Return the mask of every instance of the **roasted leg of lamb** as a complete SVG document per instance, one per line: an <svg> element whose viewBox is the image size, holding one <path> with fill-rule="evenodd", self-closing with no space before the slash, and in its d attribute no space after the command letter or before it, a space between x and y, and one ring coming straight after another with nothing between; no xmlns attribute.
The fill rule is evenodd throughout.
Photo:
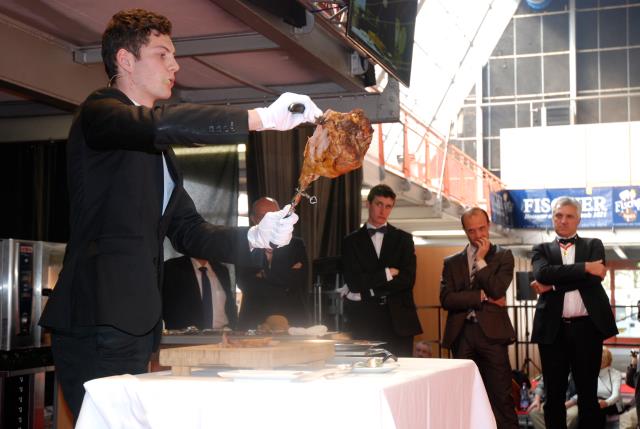
<svg viewBox="0 0 640 429"><path fill-rule="evenodd" d="M334 178L349 172L362 166L362 162L372 140L373 130L370 122L361 109L355 109L350 112L344 113L327 110L319 121L314 133L308 140L305 150L303 167L299 179L298 191L291 206L297 205L303 193L310 184L320 176Z"/></svg>

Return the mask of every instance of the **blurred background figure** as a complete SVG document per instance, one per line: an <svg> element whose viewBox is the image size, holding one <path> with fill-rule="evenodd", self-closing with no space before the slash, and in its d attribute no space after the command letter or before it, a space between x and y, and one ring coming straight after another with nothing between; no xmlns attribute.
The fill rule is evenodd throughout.
<svg viewBox="0 0 640 429"><path fill-rule="evenodd" d="M621 414L619 421L619 429L636 429L638 426L638 405L640 402L640 389L638 389L638 379L640 374L637 370L637 362L638 350L631 350L631 360L627 370L625 382L628 386L635 389L634 399L629 409Z"/></svg>
<svg viewBox="0 0 640 429"><path fill-rule="evenodd" d="M415 345L414 356L420 358L429 358L433 357L432 349L431 344L424 340L420 340L422 341L418 341Z"/></svg>
<svg viewBox="0 0 640 429"><path fill-rule="evenodd" d="M593 428L603 427L607 420L607 416L617 415L621 413L623 409L622 396L621 398L620 389L622 381L622 373L611 366L612 360L612 354L608 348L603 347L602 352L600 371L598 376L597 391L598 402L602 418L600 421L605 423L589 422L586 427L595 427ZM568 402L572 405L578 404L578 394L574 394Z"/></svg>
<svg viewBox="0 0 640 429"><path fill-rule="evenodd" d="M546 429L545 421L544 406L546 398L545 386L543 377L541 375L539 381L534 391L534 397L527 411L529 413L529 417L533 425L534 429ZM565 405L566 409L566 423L567 429L578 429L578 409L575 401L570 400L576 393L575 385L571 374L569 374Z"/></svg>
<svg viewBox="0 0 640 429"><path fill-rule="evenodd" d="M164 274L162 294L163 298L163 320L167 329L183 329L190 326L195 326L201 329L220 329L224 327L234 328L237 318L237 309L234 296L231 291L230 278L227 268L221 263L183 256L165 261L164 266Z"/></svg>
<svg viewBox="0 0 640 429"><path fill-rule="evenodd" d="M236 266L237 283L242 292L238 328L242 330L255 329L271 315L282 315L287 319L290 326L303 327L309 325L309 319L306 302L308 275L308 259L306 250L303 240L294 236L288 246L272 249L257 249L253 252L264 252L264 256L261 266L257 267L241 266ZM275 212L280 209L277 201L268 197L262 197L254 202L251 208L250 217L252 225L257 225L268 212Z"/></svg>

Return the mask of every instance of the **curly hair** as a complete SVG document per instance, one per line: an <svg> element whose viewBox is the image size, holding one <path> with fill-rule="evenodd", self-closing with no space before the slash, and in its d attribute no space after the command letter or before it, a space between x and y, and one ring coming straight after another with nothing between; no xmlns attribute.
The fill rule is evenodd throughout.
<svg viewBox="0 0 640 429"><path fill-rule="evenodd" d="M153 33L171 36L172 25L170 21L164 16L142 9L131 9L121 11L115 14L109 22L102 36L102 49L101 51L106 73L110 81L118 72L116 57L117 52L121 49L125 49L130 52L139 60L140 48L149 42L149 35Z"/></svg>

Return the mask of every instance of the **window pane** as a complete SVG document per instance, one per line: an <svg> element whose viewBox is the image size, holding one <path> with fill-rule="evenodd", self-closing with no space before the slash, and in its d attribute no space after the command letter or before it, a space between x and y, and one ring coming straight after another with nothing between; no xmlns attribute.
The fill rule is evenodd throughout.
<svg viewBox="0 0 640 429"><path fill-rule="evenodd" d="M611 10L600 10L599 19L600 17L600 46L601 48L626 46L626 9L613 9Z"/></svg>
<svg viewBox="0 0 640 429"><path fill-rule="evenodd" d="M544 65L544 92L569 92L569 54L564 55L552 55L543 57Z"/></svg>
<svg viewBox="0 0 640 429"><path fill-rule="evenodd" d="M543 17L543 51L547 53L555 51L565 51L569 49L569 40L568 31L569 25L568 18L568 14L560 14L558 15L549 15Z"/></svg>
<svg viewBox="0 0 640 429"><path fill-rule="evenodd" d="M540 34L540 16L530 16L528 17L515 19L516 37L516 55L524 54L539 53L541 52Z"/></svg>
<svg viewBox="0 0 640 429"><path fill-rule="evenodd" d="M600 53L601 77L601 89L625 88L627 85L627 53L623 50L619 50L615 51L604 51Z"/></svg>
<svg viewBox="0 0 640 429"><path fill-rule="evenodd" d="M576 45L577 49L591 49L597 47L597 34L596 30L597 18L596 12L590 11L588 12L578 12L576 15Z"/></svg>
<svg viewBox="0 0 640 429"><path fill-rule="evenodd" d="M539 94L542 92L541 83L541 57L526 57L517 59L517 95L532 94Z"/></svg>
<svg viewBox="0 0 640 429"><path fill-rule="evenodd" d="M513 61L512 57L507 59L493 59L489 61L490 84L489 93L487 94L489 97L504 96L512 96L514 93L514 80Z"/></svg>
<svg viewBox="0 0 640 429"><path fill-rule="evenodd" d="M619 337L640 337L640 322L638 319L638 311L637 304L640 299L640 270L617 270L615 271L616 321L620 332Z"/></svg>

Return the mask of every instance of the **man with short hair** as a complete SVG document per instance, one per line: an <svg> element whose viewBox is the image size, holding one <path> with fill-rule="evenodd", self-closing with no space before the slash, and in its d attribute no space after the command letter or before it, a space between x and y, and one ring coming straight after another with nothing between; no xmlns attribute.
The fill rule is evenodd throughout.
<svg viewBox="0 0 640 429"><path fill-rule="evenodd" d="M607 269L604 263L605 251L600 239L578 237L577 230L580 222L581 206L579 201L570 197L561 197L552 202L552 220L557 237L553 241L534 246L532 261L534 280L530 285L539 295L534 318L531 341L538 344L542 366L542 370L547 390L547 399L544 406L546 428L551 429L566 427L565 393L567 388L567 378L570 371L573 375L578 397L578 428L600 428L605 424L597 398L598 375L600 371L603 340L618 333L609 301L601 282L605 278Z"/></svg>
<svg viewBox="0 0 640 429"><path fill-rule="evenodd" d="M308 326L309 318L307 306L308 259L303 239L293 236L289 244L282 248L257 250L264 253L263 263L259 267L241 266L236 267L237 283L242 292L242 298L238 323L238 328L242 330L249 329L255 329L271 315L281 315L286 317L290 326L299 327ZM252 226L259 224L266 214L279 211L279 204L274 198L264 197L255 201L251 207L250 218Z"/></svg>
<svg viewBox="0 0 640 429"><path fill-rule="evenodd" d="M461 224L469 242L462 251L445 258L441 280L440 299L443 308L448 311L442 345L450 349L455 359L471 359L476 363L482 377L497 424L498 429L511 429L519 427L511 394L511 383L512 375L507 346L515 340L515 333L506 309L506 293L513 279L514 259L511 251L491 243L489 238L490 222L486 211L477 207L466 209L461 217Z"/></svg>
<svg viewBox="0 0 640 429"><path fill-rule="evenodd" d="M293 128L302 122L311 122L322 113L308 97L285 93L268 107L250 110L191 104L155 106L156 101L170 98L179 67L171 37L171 23L166 17L141 9L120 11L112 17L102 37L102 51L109 87L94 91L81 105L72 124L67 144L68 181L70 201L70 234L61 275L38 323L52 330L51 346L57 378L74 417L78 417L84 393L83 382L99 377L146 371L150 355L159 343L161 328L161 286L164 237L168 237L177 251L199 258L227 262L250 261L250 248L270 248L270 244L287 245L298 216L284 217L288 209L265 216L261 224L249 229L231 229L210 225L198 214L192 200L183 187L182 178L170 145L234 144L247 139L249 130ZM290 103L305 104L303 115L287 111Z"/></svg>
<svg viewBox="0 0 640 429"><path fill-rule="evenodd" d="M162 291L162 312L165 329L183 329L194 326L200 329L212 329L235 328L237 320L237 307L228 269L225 265L219 262L185 256L180 256L165 261Z"/></svg>
<svg viewBox="0 0 640 429"><path fill-rule="evenodd" d="M413 350L413 337L422 332L413 297L416 269L416 260L413 240L411 235L386 223L395 204L396 195L389 186L381 184L373 187L367 196L368 220L361 228L345 237L342 244L342 261L344 278L349 290L344 303L348 328L355 339L379 340L386 342L385 348L398 356L411 357Z"/></svg>

